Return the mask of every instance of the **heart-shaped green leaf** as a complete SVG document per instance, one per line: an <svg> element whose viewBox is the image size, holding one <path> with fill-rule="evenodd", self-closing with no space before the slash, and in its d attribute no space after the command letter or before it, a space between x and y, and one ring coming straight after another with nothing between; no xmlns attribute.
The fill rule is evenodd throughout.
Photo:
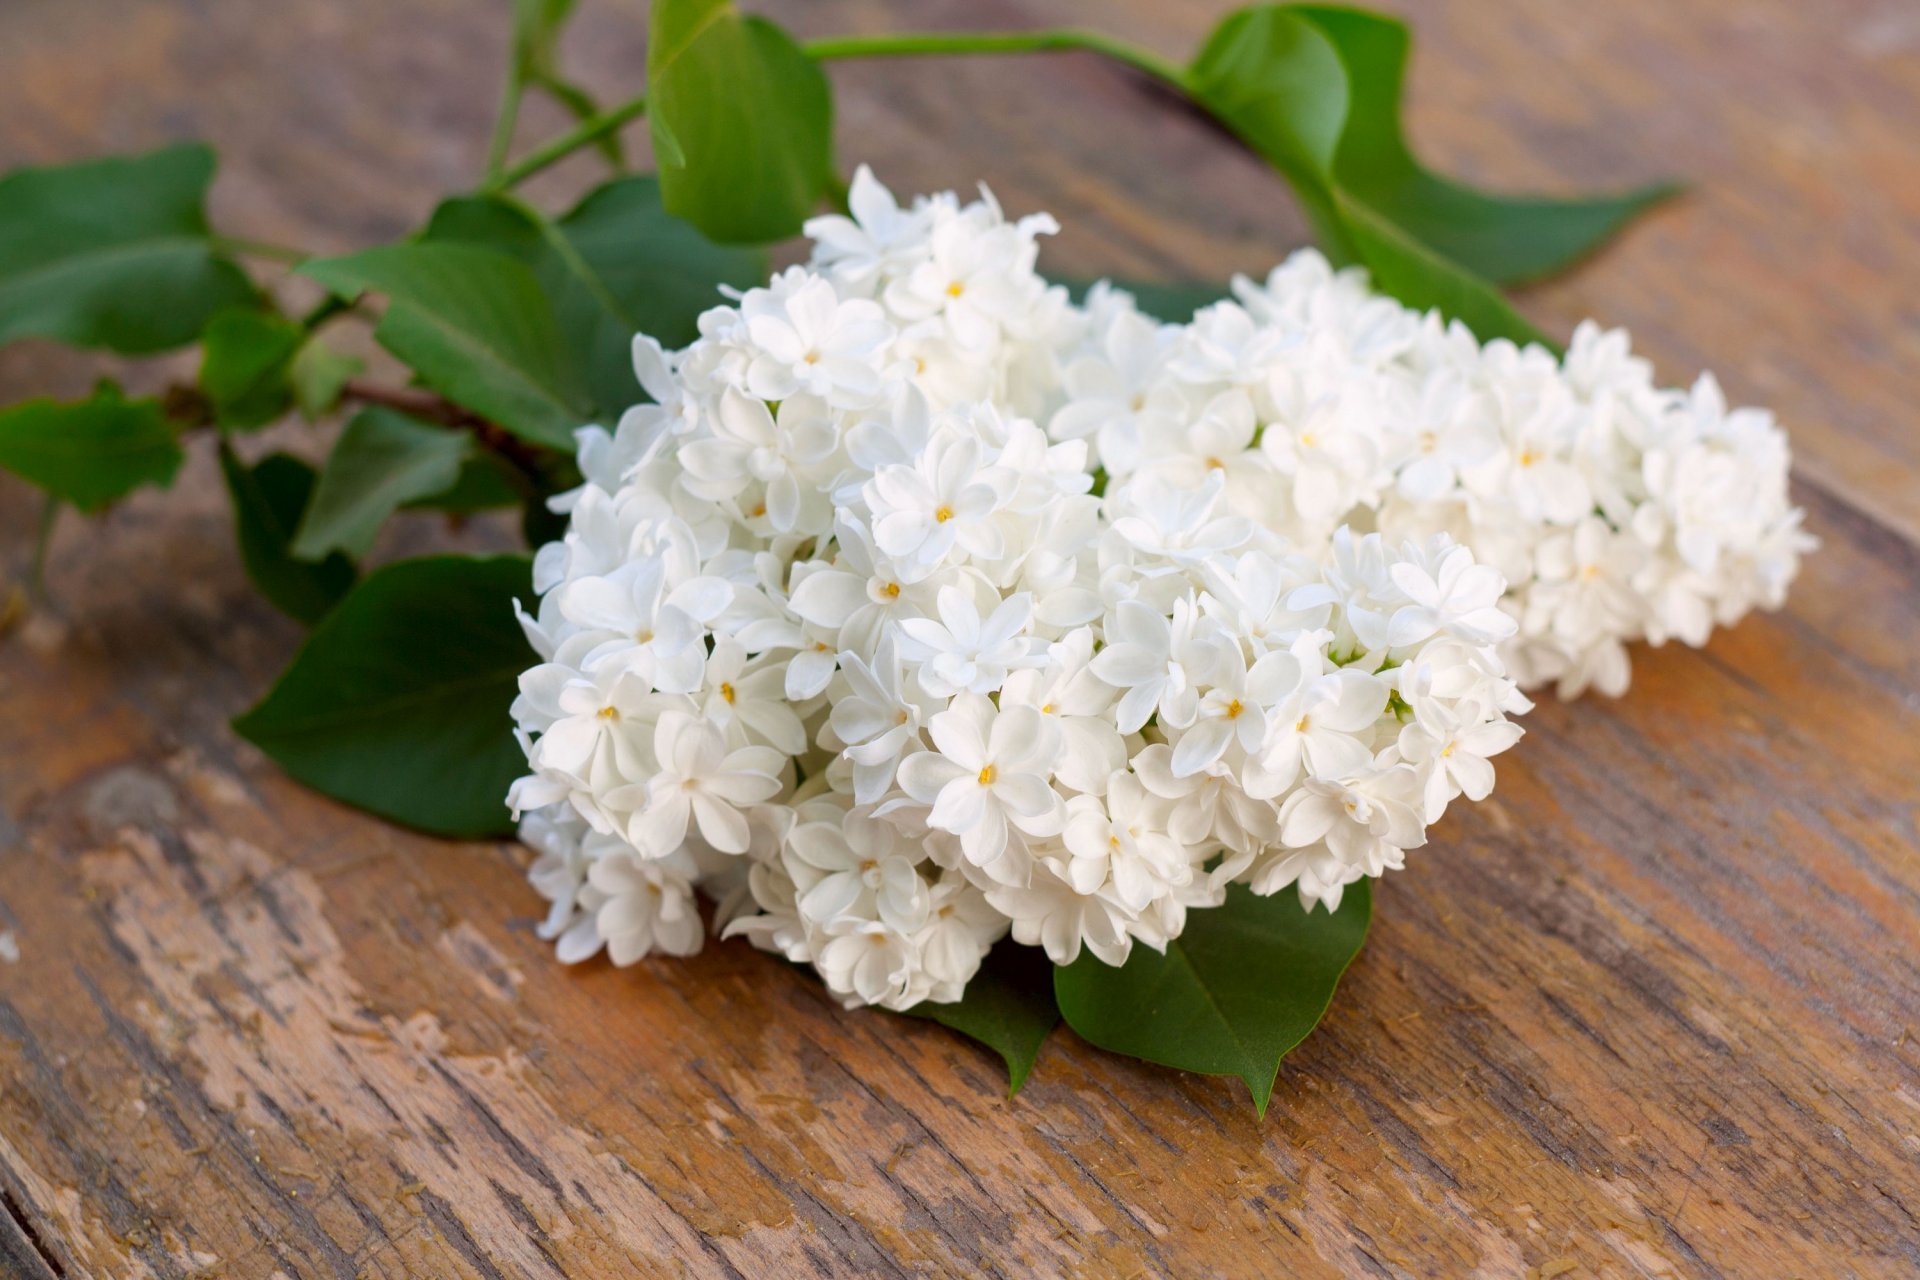
<svg viewBox="0 0 1920 1280"><path fill-rule="evenodd" d="M590 410L576 354L565 342L550 303L531 269L509 254L465 244L403 243L302 265L300 271L349 301L366 290L387 294L390 304L376 331L377 340L437 391L529 440L571 452L573 431L588 421Z"/></svg>
<svg viewBox="0 0 1920 1280"><path fill-rule="evenodd" d="M45 399L25 402L0 412L0 465L63 501L85 510L97 510L142 485L169 486L183 459L183 452L158 400L127 400L114 384L103 382L88 400L66 403Z"/></svg>
<svg viewBox="0 0 1920 1280"><path fill-rule="evenodd" d="M1315 25L1339 54L1350 89L1350 100L1332 171L1345 192L1426 247L1496 284L1513 284L1553 275L1588 255L1640 213L1679 191L1675 184L1661 183L1626 192L1594 197L1563 198L1491 194L1435 174L1418 162L1405 140L1400 123L1402 91L1410 43L1406 24L1385 15L1334 6L1302 5L1290 10Z"/></svg>
<svg viewBox="0 0 1920 1280"><path fill-rule="evenodd" d="M1249 1086L1257 1112L1263 1117L1282 1057L1307 1036L1325 1013L1340 978L1363 944L1370 916L1370 883L1363 879L1347 889L1338 911L1305 911L1293 893L1262 897L1234 885L1222 907L1190 912L1184 930L1161 954L1136 943L1125 966L1111 967L1084 951L1075 963L1055 970L1055 992L1061 1012L1072 1030L1099 1047L1179 1069L1237 1076Z"/></svg>
<svg viewBox="0 0 1920 1280"><path fill-rule="evenodd" d="M651 12L648 58L648 112L666 210L694 224L713 240L728 243L766 243L795 234L832 182L832 92L822 71L783 30L762 18L741 16L729 0L655 0Z"/></svg>
<svg viewBox="0 0 1920 1280"><path fill-rule="evenodd" d="M429 424L383 407L369 407L349 421L333 448L293 540L292 553L303 560L318 560L339 549L356 558L366 555L385 520L404 504L452 489L473 444L471 435Z"/></svg>
<svg viewBox="0 0 1920 1280"><path fill-rule="evenodd" d="M532 601L531 566L527 557L474 558L445 556L395 562L370 574L324 618L264 701L234 722L235 728L297 779L328 795L408 826L452 837L505 836L514 830L505 802L507 787L526 767L508 716L520 673L534 658L512 611L512 600Z"/></svg>
<svg viewBox="0 0 1920 1280"><path fill-rule="evenodd" d="M1421 166L1406 145L1398 118L1408 42L1405 26L1393 19L1342 8L1302 5L1266 5L1237 11L1217 26L1188 71L1188 84L1196 99L1285 175L1293 185L1325 251L1337 264L1364 264L1381 290L1416 308L1434 307L1469 326L1482 341L1498 338L1554 345L1502 298L1489 281L1513 282L1551 274L1591 251L1639 212L1672 192L1665 185L1614 196L1584 199L1493 196L1440 177Z"/></svg>
<svg viewBox="0 0 1920 1280"><path fill-rule="evenodd" d="M995 946L966 987L961 1001L946 1003L922 1003L906 1012L933 1020L974 1039L1001 1056L1009 1072L1009 1098L1018 1093L1032 1069L1042 1044L1060 1018L1053 991L1053 967L1042 948L1018 945L1009 939Z"/></svg>
<svg viewBox="0 0 1920 1280"><path fill-rule="evenodd" d="M249 469L223 440L218 455L234 509L236 538L247 577L269 602L295 620L312 625L325 615L351 587L357 574L354 566L344 555L330 555L318 564L297 560L290 554L290 542L312 495L316 477L310 465L286 454L272 454Z"/></svg>
<svg viewBox="0 0 1920 1280"><path fill-rule="evenodd" d="M750 287L766 278L766 254L758 249L715 245L690 224L666 213L653 177L614 180L594 190L566 215L551 223L535 209L507 196L459 197L441 203L424 233L428 241L479 245L515 255L531 268L548 295L568 344L583 354L589 395L602 420L610 420L644 397L633 372L632 339L641 332L673 349L696 338L698 314L722 301L720 286Z"/></svg>
<svg viewBox="0 0 1920 1280"><path fill-rule="evenodd" d="M0 344L28 335L136 355L165 350L192 342L217 310L252 300L255 290L238 266L215 251L204 211L204 198L215 168L214 152L200 144L183 144L136 157L103 159L55 168L20 169L0 178Z"/></svg>

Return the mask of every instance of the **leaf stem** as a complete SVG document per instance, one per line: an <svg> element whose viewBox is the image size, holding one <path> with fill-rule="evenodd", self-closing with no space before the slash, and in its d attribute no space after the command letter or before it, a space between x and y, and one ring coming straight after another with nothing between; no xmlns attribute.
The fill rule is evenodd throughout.
<svg viewBox="0 0 1920 1280"><path fill-rule="evenodd" d="M507 75L489 144L486 162L484 185L490 186L496 182L505 168L515 132L524 91L524 81L521 71L521 58L518 49L510 60Z"/></svg>
<svg viewBox="0 0 1920 1280"><path fill-rule="evenodd" d="M1188 88L1184 68L1154 53L1097 31L1077 28L1055 28L1024 32L936 32L828 37L801 45L807 56L819 61L861 57L932 56L1080 50L1096 52L1160 80L1184 92ZM646 99L642 95L582 121L578 126L540 146L515 163L488 177L481 190L494 191L514 187L583 147L594 143L645 113Z"/></svg>
<svg viewBox="0 0 1920 1280"><path fill-rule="evenodd" d="M536 148L514 164L506 167L483 184L482 191L498 191L516 186L583 147L593 144L644 113L646 99L641 96L584 120L573 129Z"/></svg>
<svg viewBox="0 0 1920 1280"><path fill-rule="evenodd" d="M499 456L523 476L537 484L541 475L542 450L515 436L496 423L432 391L409 387L388 387L353 378L344 385L341 399L392 409L426 421L471 433L481 445Z"/></svg>

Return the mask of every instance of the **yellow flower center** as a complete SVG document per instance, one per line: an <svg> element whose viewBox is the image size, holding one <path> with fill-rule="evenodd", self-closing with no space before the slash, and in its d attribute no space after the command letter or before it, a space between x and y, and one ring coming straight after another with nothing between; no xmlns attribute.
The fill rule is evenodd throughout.
<svg viewBox="0 0 1920 1280"><path fill-rule="evenodd" d="M616 707L609 705L601 709L597 714L599 718L611 721L619 719L620 713Z"/></svg>
<svg viewBox="0 0 1920 1280"><path fill-rule="evenodd" d="M963 282L956 280L949 284L946 291L947 296L954 298L959 298L965 293L965 286Z"/></svg>
<svg viewBox="0 0 1920 1280"><path fill-rule="evenodd" d="M1236 719L1241 715L1244 710L1243 703L1237 699L1232 699L1227 707L1225 714L1228 719Z"/></svg>
<svg viewBox="0 0 1920 1280"><path fill-rule="evenodd" d="M901 585L897 582L889 582L883 588L883 593L890 599L896 599L900 596L902 589Z"/></svg>
<svg viewBox="0 0 1920 1280"><path fill-rule="evenodd" d="M996 775L995 765L988 764L979 771L978 782L984 786L990 785L994 782Z"/></svg>
<svg viewBox="0 0 1920 1280"><path fill-rule="evenodd" d="M735 699L735 690L731 683L726 682L722 682L719 688L720 694L725 701L730 704L734 703Z"/></svg>
<svg viewBox="0 0 1920 1280"><path fill-rule="evenodd" d="M936 510L935 515L936 522L944 523L953 519L954 513L951 507L946 505L942 505Z"/></svg>

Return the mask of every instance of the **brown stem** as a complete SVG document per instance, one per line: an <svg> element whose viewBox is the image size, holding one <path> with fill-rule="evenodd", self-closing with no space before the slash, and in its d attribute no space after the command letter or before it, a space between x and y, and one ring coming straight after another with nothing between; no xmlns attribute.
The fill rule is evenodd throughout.
<svg viewBox="0 0 1920 1280"><path fill-rule="evenodd" d="M507 462L528 482L538 487L542 478L542 452L490 420L433 392L421 388L384 386L357 380L349 380L342 389L342 399L388 408L443 425L468 431L474 435L481 445Z"/></svg>
<svg viewBox="0 0 1920 1280"><path fill-rule="evenodd" d="M487 420L433 392L418 388L404 387L389 387L358 380L348 380L342 390L342 399L386 407L443 425L467 428L492 425Z"/></svg>

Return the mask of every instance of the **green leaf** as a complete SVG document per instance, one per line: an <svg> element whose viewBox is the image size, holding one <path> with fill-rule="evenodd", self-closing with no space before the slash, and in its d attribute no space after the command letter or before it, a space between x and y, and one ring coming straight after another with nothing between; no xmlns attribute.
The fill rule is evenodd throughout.
<svg viewBox="0 0 1920 1280"><path fill-rule="evenodd" d="M169 486L185 456L158 400L127 400L115 385L103 381L88 400L66 403L45 399L29 401L0 412L0 465L62 500L86 511L97 510L142 485Z"/></svg>
<svg viewBox="0 0 1920 1280"><path fill-rule="evenodd" d="M524 263L505 253L463 244L406 243L372 249L353 255L303 264L299 269L345 300L370 290L387 294L390 304L375 333L379 342L441 394L535 443L572 451L572 432L588 420L587 398L575 354L569 349L538 279Z"/></svg>
<svg viewBox="0 0 1920 1280"><path fill-rule="evenodd" d="M462 462L454 482L445 489L409 501L403 505L410 510L431 510L457 516L517 505L525 498L509 471L508 465L495 454L473 449Z"/></svg>
<svg viewBox="0 0 1920 1280"><path fill-rule="evenodd" d="M395 562L370 574L321 622L265 700L234 722L235 728L297 779L337 799L400 823L439 835L476 838L510 835L514 827L504 802L508 786L526 768L508 716L519 673L535 659L512 612L512 600L532 601L531 560L517 556L475 558L444 556Z"/></svg>
<svg viewBox="0 0 1920 1280"><path fill-rule="evenodd" d="M1187 72L1189 88L1196 100L1285 176L1295 190L1324 250L1338 265L1357 261L1328 188L1350 99L1346 73L1335 47L1315 26L1289 8L1266 6L1236 11L1217 25Z"/></svg>
<svg viewBox="0 0 1920 1280"><path fill-rule="evenodd" d="M1572 200L1491 196L1436 176L1417 163L1400 133L1399 106L1408 42L1405 26L1394 19L1339 8L1293 5L1252 7L1232 14L1216 28L1189 69L1189 86L1197 100L1277 168L1292 184L1324 249L1337 264L1364 264L1380 289L1413 307L1435 307L1468 325L1482 341L1498 337L1554 345L1502 298L1489 280L1510 282L1550 274L1590 251L1671 188L1650 188L1624 195Z"/></svg>
<svg viewBox="0 0 1920 1280"><path fill-rule="evenodd" d="M236 264L214 251L203 203L216 163L210 148L188 143L136 157L103 159L68 166L18 170L0 179L0 344L29 335L130 354L147 354L193 342L216 311L252 300L254 288Z"/></svg>
<svg viewBox="0 0 1920 1280"><path fill-rule="evenodd" d="M1433 173L1415 159L1401 131L1401 99L1411 36L1403 22L1358 9L1312 5L1292 10L1315 25L1338 52L1351 87L1351 100L1333 169L1343 189L1388 222L1447 259L1497 284L1514 284L1553 275L1591 253L1643 211L1677 193L1678 186L1664 182L1617 194L1575 198L1500 195L1484 192Z"/></svg>
<svg viewBox="0 0 1920 1280"><path fill-rule="evenodd" d="M219 459L234 509L237 543L248 578L268 601L295 620L311 625L325 615L352 586L357 572L345 556L333 555L317 564L297 560L290 554L290 542L316 484L313 468L288 454L271 454L249 469L222 440Z"/></svg>
<svg viewBox="0 0 1920 1280"><path fill-rule="evenodd" d="M934 1020L981 1043L1001 1056L1009 1072L1009 1098L1018 1093L1031 1071L1043 1043L1060 1018L1053 991L1053 966L1042 949L1004 940L989 953L976 975L968 982L962 1000L950 1003L925 1002L906 1011L910 1014Z"/></svg>
<svg viewBox="0 0 1920 1280"><path fill-rule="evenodd" d="M215 419L222 427L239 430L261 426L280 417L291 405L293 392L288 370L305 337L301 327L275 314L247 308L230 308L211 318L203 336L204 351L199 381L213 408Z"/></svg>
<svg viewBox="0 0 1920 1280"><path fill-rule="evenodd" d="M1414 309L1438 309L1442 315L1465 324L1482 343L1503 338L1520 345L1537 344L1557 353L1561 347L1514 309L1492 285L1421 245L1407 232L1365 206L1343 198L1339 201L1348 230L1377 288Z"/></svg>
<svg viewBox="0 0 1920 1280"><path fill-rule="evenodd" d="M1125 966L1110 967L1089 953L1055 972L1055 991L1063 1017L1076 1033L1099 1047L1184 1070L1239 1076L1249 1086L1258 1114L1264 1115L1281 1059L1309 1033L1327 1010L1337 983L1363 943L1370 917L1370 884L1364 879L1348 888L1338 912L1305 911L1291 892L1263 898L1236 884L1221 907L1189 913L1184 931L1168 944L1165 955L1136 944Z"/></svg>
<svg viewBox="0 0 1920 1280"><path fill-rule="evenodd" d="M633 374L632 339L644 332L672 350L698 337L698 314L721 301L720 285L746 288L765 279L768 263L762 250L715 245L689 224L664 212L656 180L641 176L603 184L555 223L515 198L494 196L458 197L441 203L423 235L430 242L462 242L516 255L532 269L548 296L568 345L583 354L591 400L603 418L611 419L644 397Z"/></svg>
<svg viewBox="0 0 1920 1280"><path fill-rule="evenodd" d="M330 414L338 404L349 381L364 370L365 362L357 356L336 351L315 336L308 339L291 362L288 372L295 402L302 416L309 421L316 421Z"/></svg>
<svg viewBox="0 0 1920 1280"><path fill-rule="evenodd" d="M293 540L292 554L301 560L318 560L339 549L356 558L366 556L385 520L402 505L446 491L456 483L473 441L466 433L431 425L384 407L368 407L352 418L334 446Z"/></svg>
<svg viewBox="0 0 1920 1280"><path fill-rule="evenodd" d="M783 30L762 18L741 16L729 0L658 0L652 5L648 54L648 112L666 210L696 225L712 239L728 243L768 242L795 234L832 183L832 92L822 71Z"/></svg>

